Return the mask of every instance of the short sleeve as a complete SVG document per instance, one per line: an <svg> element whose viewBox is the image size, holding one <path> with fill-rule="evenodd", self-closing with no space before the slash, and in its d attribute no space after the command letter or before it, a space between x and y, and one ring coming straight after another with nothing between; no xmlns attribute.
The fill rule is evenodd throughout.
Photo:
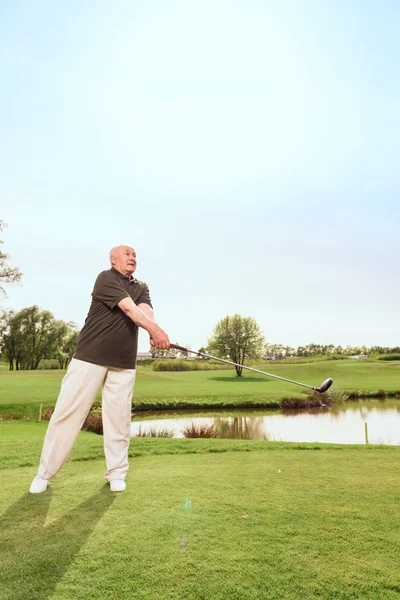
<svg viewBox="0 0 400 600"><path fill-rule="evenodd" d="M148 286L144 283L143 282L142 287L143 288L139 297L136 302L136 306L142 303L144 304L148 304L151 308L153 308L150 296L150 294Z"/></svg>
<svg viewBox="0 0 400 600"><path fill-rule="evenodd" d="M111 271L104 271L97 277L92 294L92 297L101 302L111 309L112 309L123 299L130 296L119 281L119 279Z"/></svg>

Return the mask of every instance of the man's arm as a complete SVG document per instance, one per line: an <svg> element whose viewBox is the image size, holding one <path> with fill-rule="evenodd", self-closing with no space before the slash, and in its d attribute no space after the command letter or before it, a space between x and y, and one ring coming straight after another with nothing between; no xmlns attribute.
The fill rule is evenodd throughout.
<svg viewBox="0 0 400 600"><path fill-rule="evenodd" d="M137 305L146 315L149 318L153 321L155 321L154 313L153 309L147 304L145 303L141 303ZM153 341L151 334L150 337L150 344L154 346L155 345L154 340Z"/></svg>
<svg viewBox="0 0 400 600"><path fill-rule="evenodd" d="M148 304L144 303L141 303L137 305L138 308L142 310L142 311L147 317L153 321L155 321L154 315L154 311L153 310Z"/></svg>
<svg viewBox="0 0 400 600"><path fill-rule="evenodd" d="M155 346L160 349L170 349L170 342L168 336L154 320L154 313L150 306L144 303L137 306L130 297L127 297L118 302L118 306L134 323L148 331Z"/></svg>

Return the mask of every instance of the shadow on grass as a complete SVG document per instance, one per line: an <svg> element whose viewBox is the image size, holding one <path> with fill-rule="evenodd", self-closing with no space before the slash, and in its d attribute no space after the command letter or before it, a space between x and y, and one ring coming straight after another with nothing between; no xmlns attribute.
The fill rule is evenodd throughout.
<svg viewBox="0 0 400 600"><path fill-rule="evenodd" d="M2 571L0 593L1 600L42 600L51 596L57 583L61 580L76 555L88 539L97 523L108 509L116 497L110 492L107 484L102 489L86 501L48 526L45 523L52 496L50 489L40 495L25 494L0 517L0 562Z"/></svg>

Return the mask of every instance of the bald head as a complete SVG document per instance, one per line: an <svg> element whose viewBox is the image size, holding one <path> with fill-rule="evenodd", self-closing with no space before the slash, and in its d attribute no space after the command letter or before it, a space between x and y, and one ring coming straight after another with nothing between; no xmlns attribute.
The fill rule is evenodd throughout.
<svg viewBox="0 0 400 600"><path fill-rule="evenodd" d="M112 248L109 253L110 262L112 267L118 271L126 277L130 277L136 269L136 252L132 247L124 245L120 245Z"/></svg>

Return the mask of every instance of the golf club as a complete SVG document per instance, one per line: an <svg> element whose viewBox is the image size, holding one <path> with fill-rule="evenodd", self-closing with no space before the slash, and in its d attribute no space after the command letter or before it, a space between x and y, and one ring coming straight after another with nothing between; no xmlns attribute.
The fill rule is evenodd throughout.
<svg viewBox="0 0 400 600"><path fill-rule="evenodd" d="M197 355L223 362L229 364L233 366L238 366L251 371L265 375L282 380L289 382L293 384L308 388L318 392L323 393L327 391L331 386L334 381L330 378L326 379L318 388L282 377L275 375L256 369L243 365L242 365L223 359L204 353L198 351L190 350L184 347L175 344L171 344L170 347L181 351L187 354L190 353L197 354Z"/></svg>

